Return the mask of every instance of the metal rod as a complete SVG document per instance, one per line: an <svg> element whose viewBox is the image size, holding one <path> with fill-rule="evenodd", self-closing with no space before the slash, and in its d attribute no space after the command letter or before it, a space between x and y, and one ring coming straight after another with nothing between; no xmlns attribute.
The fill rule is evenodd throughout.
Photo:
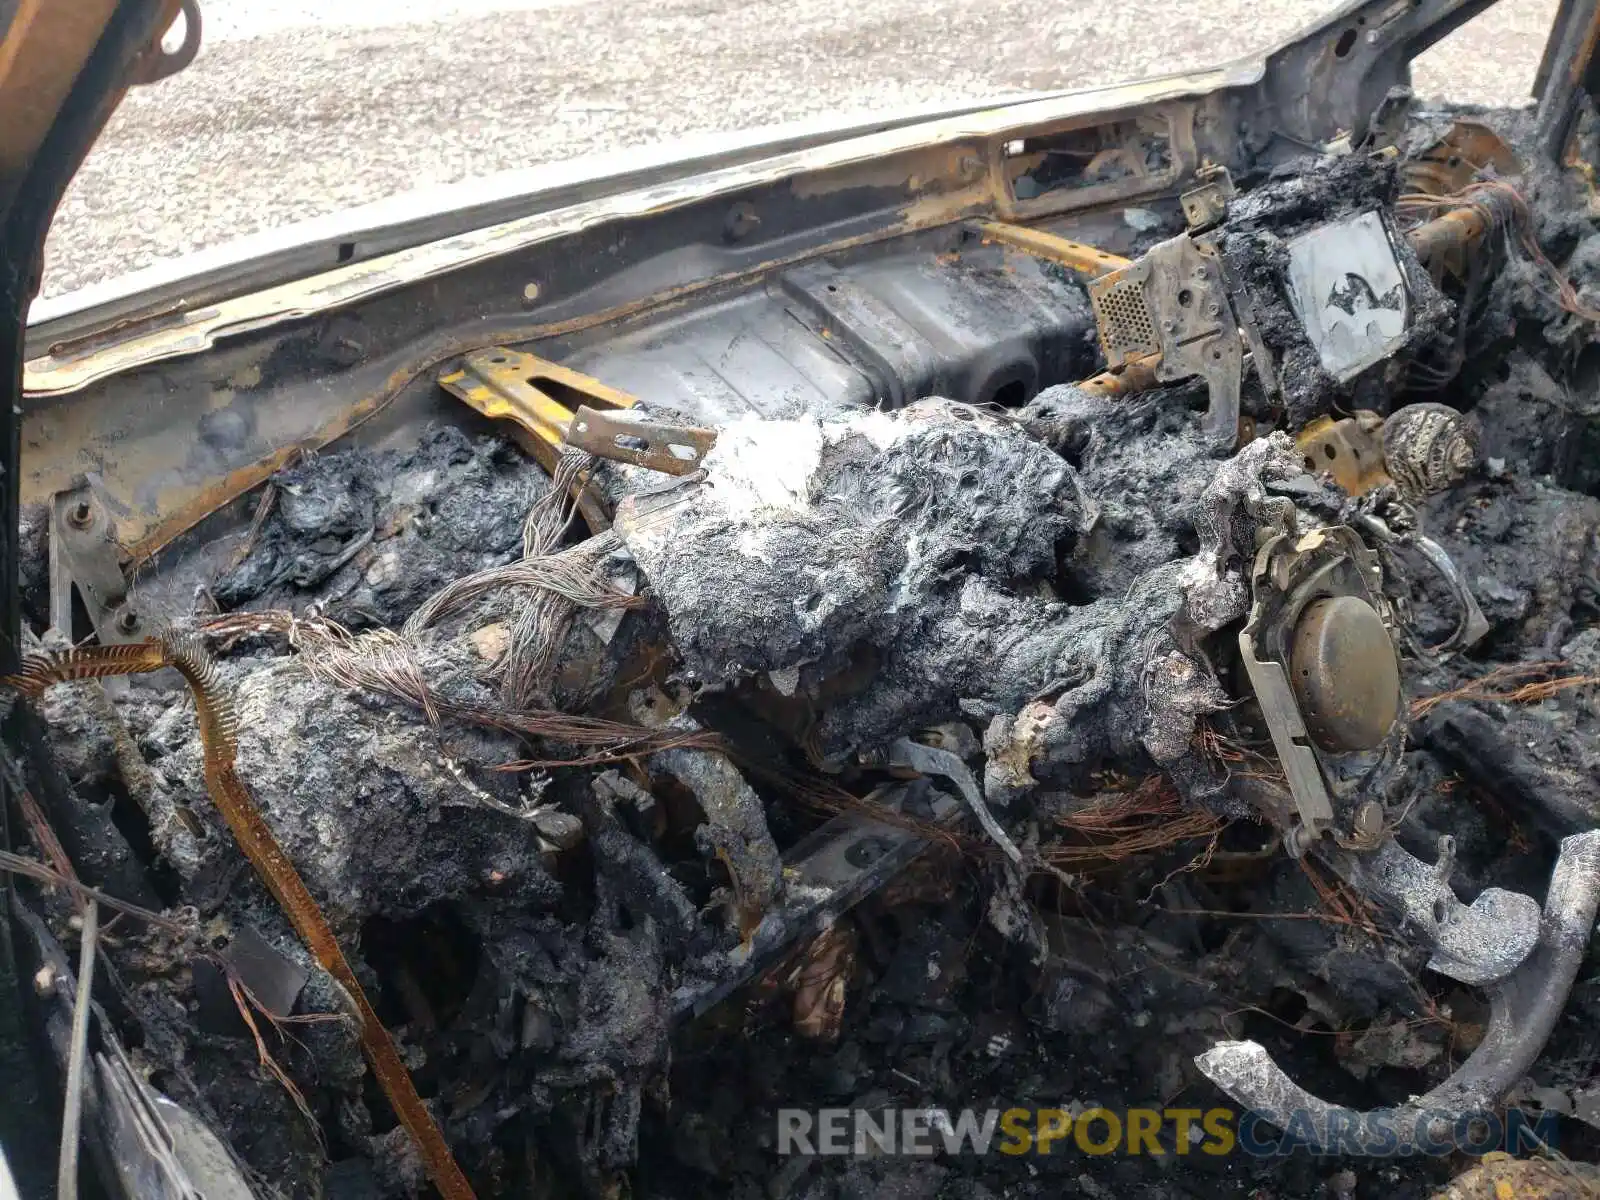
<svg viewBox="0 0 1600 1200"><path fill-rule="evenodd" d="M79 963L75 995L58 1167L57 1200L77 1200L80 1134L89 1020L92 1006L91 993L99 930L98 905L91 899L84 908Z"/></svg>

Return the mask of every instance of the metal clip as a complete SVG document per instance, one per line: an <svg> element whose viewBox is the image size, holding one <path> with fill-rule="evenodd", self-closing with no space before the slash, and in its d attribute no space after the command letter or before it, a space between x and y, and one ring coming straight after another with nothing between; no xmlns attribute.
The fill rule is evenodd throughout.
<svg viewBox="0 0 1600 1200"><path fill-rule="evenodd" d="M1196 173L1198 186L1180 194L1180 204L1185 216L1189 232L1196 233L1221 223L1226 218L1227 204L1236 191L1227 168L1218 164L1200 168Z"/></svg>
<svg viewBox="0 0 1600 1200"><path fill-rule="evenodd" d="M49 549L50 615L52 625L68 638L73 638L72 595L75 587L101 644L116 644L142 640L147 634L146 622L130 600L128 584L121 565L115 524L87 484L55 494L52 503Z"/></svg>

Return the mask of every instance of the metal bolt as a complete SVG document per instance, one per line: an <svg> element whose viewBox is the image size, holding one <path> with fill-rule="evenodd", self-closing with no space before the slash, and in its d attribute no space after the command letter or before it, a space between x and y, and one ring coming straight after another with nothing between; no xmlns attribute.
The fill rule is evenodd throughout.
<svg viewBox="0 0 1600 1200"><path fill-rule="evenodd" d="M725 241L735 242L751 234L760 225L760 218L753 204L742 200L732 206L725 217L723 231Z"/></svg>
<svg viewBox="0 0 1600 1200"><path fill-rule="evenodd" d="M73 504L66 514L69 523L79 528L86 528L93 520L93 507L87 499L82 499Z"/></svg>
<svg viewBox="0 0 1600 1200"><path fill-rule="evenodd" d="M892 843L886 838L879 836L868 836L850 846L845 852L845 858L853 866L859 869L863 869L884 856L892 848Z"/></svg>
<svg viewBox="0 0 1600 1200"><path fill-rule="evenodd" d="M116 618L116 626L122 633L130 633L137 629L140 623L140 617L136 610L130 607L124 607L118 614Z"/></svg>
<svg viewBox="0 0 1600 1200"><path fill-rule="evenodd" d="M1208 305L1207 309L1208 315L1215 317L1219 315L1221 310L1221 307L1219 303L1213 302Z"/></svg>
<svg viewBox="0 0 1600 1200"><path fill-rule="evenodd" d="M1359 807L1353 819L1353 831L1358 839L1365 843L1376 843L1383 833L1385 819L1385 811L1383 805L1376 801L1370 799Z"/></svg>
<svg viewBox="0 0 1600 1200"><path fill-rule="evenodd" d="M1297 859L1305 855L1317 838L1305 824L1297 824L1284 835L1284 848L1291 858Z"/></svg>

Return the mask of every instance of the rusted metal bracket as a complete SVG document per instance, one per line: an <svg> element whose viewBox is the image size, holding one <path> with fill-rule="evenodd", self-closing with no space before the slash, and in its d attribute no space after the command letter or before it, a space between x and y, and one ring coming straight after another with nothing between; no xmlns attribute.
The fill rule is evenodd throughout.
<svg viewBox="0 0 1600 1200"><path fill-rule="evenodd" d="M1226 218L1227 204L1236 191L1230 174L1224 166L1212 165L1200 169L1197 173L1198 186L1180 194L1180 202L1190 233L1199 232L1221 223Z"/></svg>
<svg viewBox="0 0 1600 1200"><path fill-rule="evenodd" d="M1335 420L1326 416L1318 418L1306 426L1296 437L1296 447L1302 456L1305 469L1312 474L1328 473L1349 496L1361 496L1390 481L1385 466L1382 437L1383 418L1374 412L1360 409L1354 416Z"/></svg>
<svg viewBox="0 0 1600 1200"><path fill-rule="evenodd" d="M57 494L52 498L49 552L50 617L52 626L70 638L73 634L72 594L75 587L101 644L115 644L142 640L146 634L145 621L131 601L127 581L122 568L114 521L86 484Z"/></svg>
<svg viewBox="0 0 1600 1200"><path fill-rule="evenodd" d="M504 348L493 348L464 355L458 368L440 375L440 386L492 420L511 421L514 436L526 451L548 471L554 472L573 415L580 406L612 410L631 409L638 400L628 393L610 387L593 378L534 355Z"/></svg>
<svg viewBox="0 0 1600 1200"><path fill-rule="evenodd" d="M1092 278L1130 266L1130 260L1040 229L1000 222L979 222L974 226L985 240L1001 243Z"/></svg>
<svg viewBox="0 0 1600 1200"><path fill-rule="evenodd" d="M578 409L568 430L566 444L602 458L626 463L677 476L688 475L700 469L704 456L715 443L717 435L714 429L666 423L636 414L606 414L584 406Z"/></svg>
<svg viewBox="0 0 1600 1200"><path fill-rule="evenodd" d="M1234 444L1238 435L1243 356L1240 332L1214 246L1184 234L1156 245L1133 264L1090 281L1088 286L1103 349L1111 370L1148 355L1160 356L1154 373L1159 381L1172 382L1200 375L1207 382L1211 401L1204 424L1208 436Z"/></svg>

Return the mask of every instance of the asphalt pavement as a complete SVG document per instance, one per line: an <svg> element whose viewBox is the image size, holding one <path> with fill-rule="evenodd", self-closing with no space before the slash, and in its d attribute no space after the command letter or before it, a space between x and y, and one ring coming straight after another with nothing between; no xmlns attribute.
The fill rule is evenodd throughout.
<svg viewBox="0 0 1600 1200"><path fill-rule="evenodd" d="M596 152L801 119L1113 82L1215 63L1273 44L1329 8L1327 0L820 0L205 0L201 55L182 75L130 93L68 192L49 241L44 294L58 295L188 251L417 188ZM1527 94L1557 0L1504 0L1418 60L1415 79L1420 94L1484 103L1519 103Z"/></svg>

